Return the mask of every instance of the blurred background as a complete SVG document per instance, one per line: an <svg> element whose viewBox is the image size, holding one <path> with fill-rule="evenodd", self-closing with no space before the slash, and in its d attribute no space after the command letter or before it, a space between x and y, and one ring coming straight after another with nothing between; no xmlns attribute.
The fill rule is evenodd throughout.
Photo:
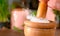
<svg viewBox="0 0 60 36"><path fill-rule="evenodd" d="M11 27L11 21L10 23L11 17L11 11L16 8L23 7L21 8L32 10L30 11L35 10L37 10L38 6L38 2L40 1L37 0L0 0L0 28L1 28L5 27L10 29Z"/></svg>
<svg viewBox="0 0 60 36"><path fill-rule="evenodd" d="M39 1L37 0L0 0L0 28L6 27L7 28L11 29L11 11L14 9L19 8L23 8L27 10L27 9L33 12L36 12L38 8ZM60 16L56 16L56 18L55 18L58 23L58 28L60 28Z"/></svg>

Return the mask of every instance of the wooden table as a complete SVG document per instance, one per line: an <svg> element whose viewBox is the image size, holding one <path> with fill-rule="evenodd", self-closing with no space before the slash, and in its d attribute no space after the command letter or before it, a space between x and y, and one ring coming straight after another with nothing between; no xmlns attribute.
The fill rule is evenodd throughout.
<svg viewBox="0 0 60 36"><path fill-rule="evenodd" d="M23 31L21 32L14 31L12 30L7 29L3 30L0 30L0 36L24 36Z"/></svg>
<svg viewBox="0 0 60 36"><path fill-rule="evenodd" d="M57 29L56 32L56 36L60 36L60 29Z"/></svg>
<svg viewBox="0 0 60 36"><path fill-rule="evenodd" d="M0 30L0 36L24 36L23 32L24 31L20 32L15 31L7 29L5 30ZM57 29L56 34L56 36L60 36L60 29Z"/></svg>

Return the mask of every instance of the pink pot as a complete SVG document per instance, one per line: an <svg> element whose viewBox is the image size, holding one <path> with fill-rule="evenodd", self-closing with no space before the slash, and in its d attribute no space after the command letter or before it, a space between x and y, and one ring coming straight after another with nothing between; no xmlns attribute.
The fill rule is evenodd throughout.
<svg viewBox="0 0 60 36"><path fill-rule="evenodd" d="M46 17L48 20L55 21L55 14L54 14L52 9L56 9L60 10L60 0L49 0L48 5L47 16Z"/></svg>
<svg viewBox="0 0 60 36"><path fill-rule="evenodd" d="M14 9L11 13L11 29L14 29L15 26L17 28L23 30L23 26L24 22L26 19L26 17L28 13L28 11L26 11L23 9Z"/></svg>

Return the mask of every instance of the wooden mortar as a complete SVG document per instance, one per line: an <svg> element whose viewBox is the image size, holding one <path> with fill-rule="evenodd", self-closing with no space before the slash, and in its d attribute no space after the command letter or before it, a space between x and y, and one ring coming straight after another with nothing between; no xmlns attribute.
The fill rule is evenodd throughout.
<svg viewBox="0 0 60 36"><path fill-rule="evenodd" d="M51 23L45 23L33 22L28 20L24 22L25 24L24 28L24 32L25 36L55 36L56 27L56 23L52 21L49 22ZM49 1L45 1L41 0L41 3L40 1L37 13L37 16L35 17L40 18L45 18L46 17L47 9L47 2Z"/></svg>

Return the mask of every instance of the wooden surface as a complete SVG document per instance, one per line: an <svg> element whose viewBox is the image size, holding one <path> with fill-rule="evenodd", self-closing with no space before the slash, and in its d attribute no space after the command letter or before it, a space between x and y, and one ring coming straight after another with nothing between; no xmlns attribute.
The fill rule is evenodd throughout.
<svg viewBox="0 0 60 36"><path fill-rule="evenodd" d="M60 29L57 29L56 32L56 36L60 36Z"/></svg>
<svg viewBox="0 0 60 36"><path fill-rule="evenodd" d="M0 36L24 36L23 32L18 32L11 30L0 30ZM60 36L60 29L57 29L56 34L56 36Z"/></svg>
<svg viewBox="0 0 60 36"><path fill-rule="evenodd" d="M21 33L16 31L10 30L0 30L0 36L24 36L23 33L22 31Z"/></svg>

